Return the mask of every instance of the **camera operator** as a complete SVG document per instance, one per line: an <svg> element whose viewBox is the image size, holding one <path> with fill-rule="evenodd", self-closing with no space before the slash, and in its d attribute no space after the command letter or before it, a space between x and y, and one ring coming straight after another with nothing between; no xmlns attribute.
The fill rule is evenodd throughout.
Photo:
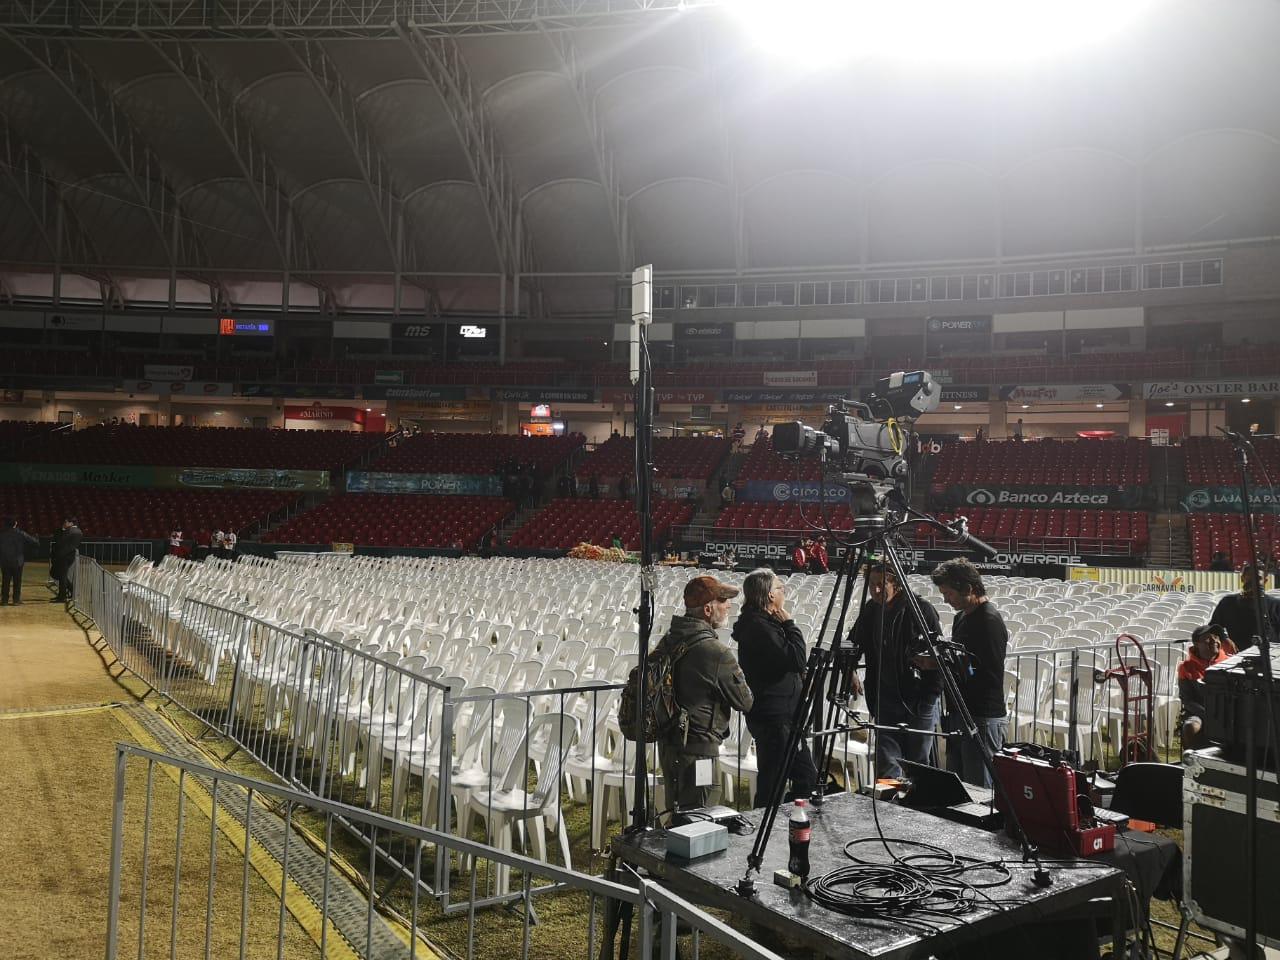
<svg viewBox="0 0 1280 960"><path fill-rule="evenodd" d="M762 568L750 572L744 580L742 609L731 634L738 645L739 661L753 696L753 703L746 716L747 727L756 743L759 774L755 802L756 807L767 804L779 776L790 780L793 792L787 797L809 797L817 783L817 770L808 744L802 739L795 754L789 758L784 753L790 737L794 715L802 694L807 657L804 636L786 608L783 584L772 569Z"/></svg>
<svg viewBox="0 0 1280 960"><path fill-rule="evenodd" d="M878 725L902 725L919 730L933 730L937 727L942 683L935 663L920 653L927 648L912 617L902 584L881 561L868 565L868 600L860 611L847 640L851 650L848 668L852 672L865 655L866 669L865 691L869 710ZM902 731L876 731L876 777L901 777L901 759L930 765L934 738L921 734ZM940 635L940 623L935 608L925 599L915 595L928 628L934 636ZM863 693L863 685L853 673L850 682L853 694Z"/></svg>
<svg viewBox="0 0 1280 960"><path fill-rule="evenodd" d="M1008 632L1001 616L989 600L979 570L965 558L954 558L938 564L931 576L933 583L938 586L944 599L956 612L952 627L952 641L964 648L966 656L958 671L958 682L964 701L975 721L978 736L992 753L1003 747L1007 722L1004 692L1004 664L1008 642ZM988 788L992 786L979 746L963 735L948 740L947 768L971 784Z"/></svg>

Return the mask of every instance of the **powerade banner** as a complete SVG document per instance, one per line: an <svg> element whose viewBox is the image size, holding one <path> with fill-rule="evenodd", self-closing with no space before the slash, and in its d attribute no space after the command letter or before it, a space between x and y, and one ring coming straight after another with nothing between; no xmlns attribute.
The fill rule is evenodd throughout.
<svg viewBox="0 0 1280 960"><path fill-rule="evenodd" d="M849 390L836 388L823 388L812 390L762 389L727 389L723 391L724 402L736 403L829 404L849 397Z"/></svg>
<svg viewBox="0 0 1280 960"><path fill-rule="evenodd" d="M491 399L499 401L510 401L536 403L593 403L597 401L596 391L592 389L557 389L493 387L490 391Z"/></svg>
<svg viewBox="0 0 1280 960"><path fill-rule="evenodd" d="M502 484L498 477L489 475L422 474L381 473L358 471L349 471L346 475L348 492L393 493L413 493L443 495L461 495L502 496Z"/></svg>
<svg viewBox="0 0 1280 960"><path fill-rule="evenodd" d="M306 470L192 467L179 469L156 468L156 485L209 489L266 489L290 491L315 490L327 490L329 486L328 470Z"/></svg>
<svg viewBox="0 0 1280 960"><path fill-rule="evenodd" d="M1071 508L1102 508L1128 510L1146 509L1153 495L1151 487L1105 487L1065 488L1045 486L985 487L950 486L933 498L937 505L952 507L974 506L991 507Z"/></svg>
<svg viewBox="0 0 1280 960"><path fill-rule="evenodd" d="M820 486L817 481L807 481L803 482L757 480L745 482L738 491L737 498L742 501L817 503L822 500L828 503L849 503L849 488L844 485L829 483Z"/></svg>
<svg viewBox="0 0 1280 960"><path fill-rule="evenodd" d="M1239 489L1235 487L1215 486L1188 489L1181 501L1183 506L1190 512L1243 513ZM1280 513L1280 487L1250 487L1250 510L1267 513Z"/></svg>
<svg viewBox="0 0 1280 960"><path fill-rule="evenodd" d="M238 394L248 397L275 397L321 399L355 399L356 391L355 386L331 384L299 384L247 382L239 385Z"/></svg>
<svg viewBox="0 0 1280 960"><path fill-rule="evenodd" d="M430 386L376 384L364 386L362 390L363 397L367 399L398 399L420 401L458 401L466 399L468 388L459 386L446 386L442 387Z"/></svg>

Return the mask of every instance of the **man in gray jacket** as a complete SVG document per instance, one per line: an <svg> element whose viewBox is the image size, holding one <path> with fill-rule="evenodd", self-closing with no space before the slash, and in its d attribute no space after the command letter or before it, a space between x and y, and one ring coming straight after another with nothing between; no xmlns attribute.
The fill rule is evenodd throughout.
<svg viewBox="0 0 1280 960"><path fill-rule="evenodd" d="M733 708L746 713L753 705L753 695L731 649L714 632L727 624L730 600L740 591L708 575L692 578L684 589L685 615L673 616L670 628L658 644L667 646L675 660L672 670L675 699L688 716L687 731L677 732L657 746L669 805L677 811L707 806L715 779L715 761L729 732Z"/></svg>
<svg viewBox="0 0 1280 960"><path fill-rule="evenodd" d="M22 580L26 545L38 547L38 540L19 528L13 518L7 516L0 525L0 605L8 605L12 594L12 603L16 605L21 604Z"/></svg>

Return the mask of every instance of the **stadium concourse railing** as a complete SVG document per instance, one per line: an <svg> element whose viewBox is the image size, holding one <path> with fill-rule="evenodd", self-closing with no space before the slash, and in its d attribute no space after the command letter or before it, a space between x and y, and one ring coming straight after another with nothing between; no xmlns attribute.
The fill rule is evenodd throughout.
<svg viewBox="0 0 1280 960"><path fill-rule="evenodd" d="M692 931L694 958L704 935L746 960L783 960L779 956L666 889L630 872L628 884L612 881L297 790L121 743L116 753L109 883L106 960L148 955L177 956L183 934L203 937L204 956L293 956L434 957L442 954L425 936L426 924L437 918L421 903L415 883L394 903L378 860L346 861L334 840L336 823L347 824L407 851L417 873L426 849L439 849L477 866L517 873L523 878L521 929L481 930L474 909L467 913L465 944L448 955L528 957L534 954L593 960L608 930L607 914L629 904L637 923L639 956L677 960L677 932ZM529 896L533 877L586 899L580 936L542 939ZM353 889L383 896L352 896Z"/></svg>

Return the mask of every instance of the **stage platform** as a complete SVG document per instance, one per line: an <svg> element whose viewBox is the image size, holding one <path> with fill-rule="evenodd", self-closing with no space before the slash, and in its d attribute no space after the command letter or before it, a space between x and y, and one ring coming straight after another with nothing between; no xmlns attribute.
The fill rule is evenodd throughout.
<svg viewBox="0 0 1280 960"><path fill-rule="evenodd" d="M1080 958L1097 955L1096 926L1087 920L1105 920L1111 930L1126 930L1129 913L1122 870L1094 861L1045 861L1053 882L1045 889L1032 883L1033 865L1023 865L1017 844L1005 836L954 823L894 804L878 802L876 811L884 837L928 843L958 855L1005 862L1013 875L1009 883L983 890L971 911L961 916L907 915L899 920L854 917L819 906L802 891L785 889L771 882L775 871L786 867L788 804L780 810L752 898L740 897L734 887L743 874L754 837L730 835L728 850L693 862L667 858L661 831L615 839L613 849L619 861L643 870L681 895L705 906L724 909L827 957L843 960L906 960L934 956L1003 956ZM828 797L822 807L811 811L811 879L853 862L843 852L848 840L878 836L870 797L841 794ZM861 844L857 854L865 860L887 860L882 844ZM993 872L973 875L975 884L993 880ZM757 822L762 811L751 811L747 816ZM920 851L895 847L902 855Z"/></svg>

